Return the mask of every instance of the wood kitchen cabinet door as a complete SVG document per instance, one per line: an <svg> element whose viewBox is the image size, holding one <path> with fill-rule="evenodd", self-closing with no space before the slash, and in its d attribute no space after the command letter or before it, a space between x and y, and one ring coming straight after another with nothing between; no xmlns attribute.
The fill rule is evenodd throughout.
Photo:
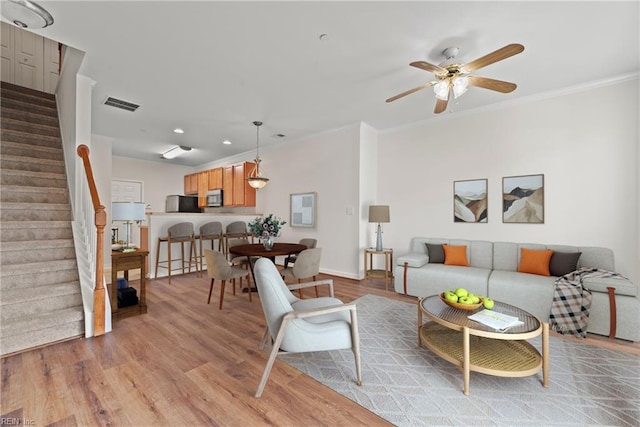
<svg viewBox="0 0 640 427"><path fill-rule="evenodd" d="M212 169L208 171L208 190L215 190L223 188L223 167Z"/></svg>
<svg viewBox="0 0 640 427"><path fill-rule="evenodd" d="M251 162L246 162L223 167L223 206L254 207L256 203L255 189L247 183L246 178L255 164Z"/></svg>
<svg viewBox="0 0 640 427"><path fill-rule="evenodd" d="M205 171L197 173L197 185L198 203L198 207L203 208L207 208L208 177L208 171Z"/></svg>
<svg viewBox="0 0 640 427"><path fill-rule="evenodd" d="M184 176L184 194L187 195L194 195L198 194L198 175L196 172L195 174L191 174L187 175Z"/></svg>
<svg viewBox="0 0 640 427"><path fill-rule="evenodd" d="M233 192L234 184L233 174L234 168L233 166L224 166L223 169L223 206L234 206Z"/></svg>

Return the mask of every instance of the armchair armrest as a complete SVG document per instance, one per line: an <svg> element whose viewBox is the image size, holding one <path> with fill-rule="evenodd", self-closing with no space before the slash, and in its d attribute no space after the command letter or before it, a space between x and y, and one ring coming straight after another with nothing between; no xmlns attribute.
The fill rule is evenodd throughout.
<svg viewBox="0 0 640 427"><path fill-rule="evenodd" d="M329 288L329 293L331 297L334 297L333 279L324 279L322 280L314 281L295 284L287 284L288 289L291 290L303 289L305 288L323 285L327 285Z"/></svg>
<svg viewBox="0 0 640 427"><path fill-rule="evenodd" d="M300 319L332 313L343 311L356 311L356 303L350 303L346 304L340 304L329 306L306 310L298 311L293 311L286 314L283 319L283 324L285 320L287 321L293 319Z"/></svg>

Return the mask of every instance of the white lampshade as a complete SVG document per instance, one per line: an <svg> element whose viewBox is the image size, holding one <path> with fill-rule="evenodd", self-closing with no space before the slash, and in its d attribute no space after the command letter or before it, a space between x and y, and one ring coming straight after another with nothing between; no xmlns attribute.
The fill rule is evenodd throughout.
<svg viewBox="0 0 640 427"><path fill-rule="evenodd" d="M468 88L469 80L467 76L462 76L455 78L455 79L453 83L453 88L454 98L457 98L466 92Z"/></svg>
<svg viewBox="0 0 640 427"><path fill-rule="evenodd" d="M448 99L449 91L449 79L444 79L446 80L442 80L434 86L434 91L436 98L442 100L446 100Z"/></svg>
<svg viewBox="0 0 640 427"><path fill-rule="evenodd" d="M139 202L112 202L112 221L141 221L145 220L145 203Z"/></svg>

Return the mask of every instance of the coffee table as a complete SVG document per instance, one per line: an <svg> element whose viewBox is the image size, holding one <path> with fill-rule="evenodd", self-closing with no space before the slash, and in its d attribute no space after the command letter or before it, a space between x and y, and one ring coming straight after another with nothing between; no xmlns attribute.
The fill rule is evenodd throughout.
<svg viewBox="0 0 640 427"><path fill-rule="evenodd" d="M471 320L466 317L484 308L471 311L451 307L443 302L438 295L419 299L418 310L418 345L426 347L443 359L462 369L464 382L463 389L464 395L469 395L469 386L470 370L490 375L508 377L523 377L533 375L542 370L544 388L548 387L549 363L549 325L524 310L508 304L495 301L494 311L519 318L525 324L510 328L504 332L499 332L480 323ZM539 336L542 333L542 354L526 340ZM423 323L423 314L432 321Z"/></svg>

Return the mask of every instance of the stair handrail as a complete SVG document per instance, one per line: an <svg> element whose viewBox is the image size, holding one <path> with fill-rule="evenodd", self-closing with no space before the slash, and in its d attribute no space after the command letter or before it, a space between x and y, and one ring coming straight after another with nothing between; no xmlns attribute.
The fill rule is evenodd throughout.
<svg viewBox="0 0 640 427"><path fill-rule="evenodd" d="M77 147L76 152L83 162L85 172L93 206L95 212L94 221L96 228L96 257L95 261L96 269L96 276L94 294L94 336L104 335L105 331L105 288L103 284L104 274L104 243L103 239L107 218L105 208L100 202L98 193L89 156L90 151L87 145L82 144Z"/></svg>

